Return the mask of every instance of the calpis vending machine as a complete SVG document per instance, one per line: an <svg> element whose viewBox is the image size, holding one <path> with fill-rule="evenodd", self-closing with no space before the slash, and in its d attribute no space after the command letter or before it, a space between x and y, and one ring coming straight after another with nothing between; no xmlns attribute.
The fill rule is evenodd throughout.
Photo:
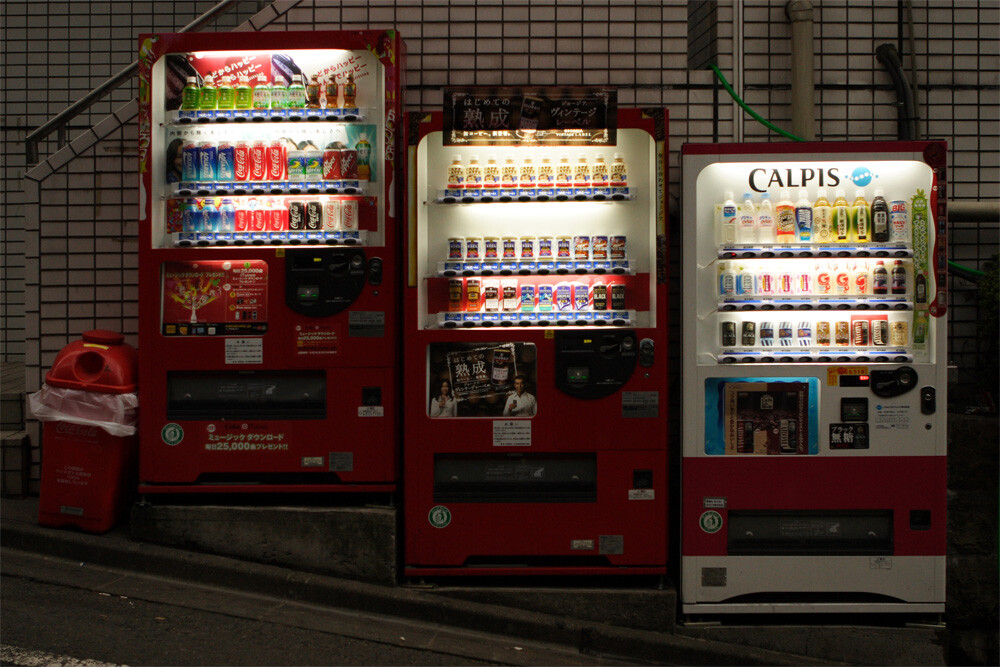
<svg viewBox="0 0 1000 667"><path fill-rule="evenodd" d="M940 141L735 145L685 145L682 150L683 214L683 419L681 590L683 611L694 614L809 612L943 612L945 601L947 398L946 394L945 144Z"/></svg>

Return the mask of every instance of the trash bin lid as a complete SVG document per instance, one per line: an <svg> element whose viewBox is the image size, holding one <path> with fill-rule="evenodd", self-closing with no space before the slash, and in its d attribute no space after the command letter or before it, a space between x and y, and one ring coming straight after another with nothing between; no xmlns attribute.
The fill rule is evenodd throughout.
<svg viewBox="0 0 1000 667"><path fill-rule="evenodd" d="M91 343L95 343L105 345L118 345L123 343L125 339L124 335L120 333L108 330L95 329L83 332L81 336L84 342Z"/></svg>
<svg viewBox="0 0 1000 667"><path fill-rule="evenodd" d="M105 330L93 330L82 333L82 339L69 344L60 351L45 379L47 385L103 393L129 393L137 391L137 352L134 347L125 343L122 333Z"/></svg>

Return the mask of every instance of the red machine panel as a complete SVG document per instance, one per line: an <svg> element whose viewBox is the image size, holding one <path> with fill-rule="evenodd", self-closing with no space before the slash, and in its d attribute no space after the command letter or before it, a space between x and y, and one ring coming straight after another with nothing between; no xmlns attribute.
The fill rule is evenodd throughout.
<svg viewBox="0 0 1000 667"><path fill-rule="evenodd" d="M666 113L618 109L617 145L608 147L547 145L445 146L440 114L411 119L408 260L404 323L404 376L405 572L410 575L543 574L664 574L667 554L667 419L666 290L662 251L665 247ZM618 181L618 197L556 192L544 196L543 165L566 165L571 160L597 173L580 187L594 188L603 165L628 164ZM487 180L496 166L497 194L456 190L452 176L458 167L467 183L476 186L476 160L481 160ZM537 181L523 177L524 166L538 165Z"/></svg>
<svg viewBox="0 0 1000 667"><path fill-rule="evenodd" d="M390 491L397 481L399 273L397 124L401 116L403 42L394 31L145 35L140 38L142 95L140 102L140 326L142 417L140 424L140 489L145 492Z"/></svg>

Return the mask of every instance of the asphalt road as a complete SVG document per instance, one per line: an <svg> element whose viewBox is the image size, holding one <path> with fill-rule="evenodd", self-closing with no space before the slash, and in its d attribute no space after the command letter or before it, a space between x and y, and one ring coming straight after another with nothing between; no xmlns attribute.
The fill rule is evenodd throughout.
<svg viewBox="0 0 1000 667"><path fill-rule="evenodd" d="M0 660L4 665L73 664L68 658L120 665L457 665L500 664L523 665L582 665L625 664L611 659L586 655L561 646L527 643L495 635L456 630L435 625L293 602L246 592L199 586L176 580L147 576L2 548L0 552Z"/></svg>

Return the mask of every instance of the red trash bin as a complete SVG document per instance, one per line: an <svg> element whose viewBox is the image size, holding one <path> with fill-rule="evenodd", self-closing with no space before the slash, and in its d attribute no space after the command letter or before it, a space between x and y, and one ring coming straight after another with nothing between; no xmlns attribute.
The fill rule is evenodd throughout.
<svg viewBox="0 0 1000 667"><path fill-rule="evenodd" d="M30 397L32 414L44 422L39 518L39 524L49 526L75 526L89 532L102 533L111 529L122 515L137 457L137 350L124 342L124 336L113 331L93 330L82 333L82 340L67 345L58 355L46 377L42 390Z"/></svg>

